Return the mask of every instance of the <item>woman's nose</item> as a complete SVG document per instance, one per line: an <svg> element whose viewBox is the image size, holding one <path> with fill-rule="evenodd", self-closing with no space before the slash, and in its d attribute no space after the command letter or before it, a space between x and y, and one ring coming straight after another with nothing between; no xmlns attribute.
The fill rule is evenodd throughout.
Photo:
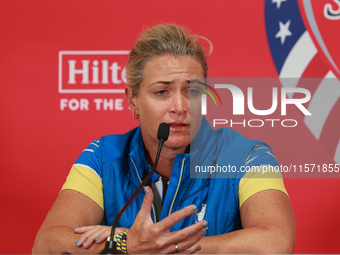
<svg viewBox="0 0 340 255"><path fill-rule="evenodd" d="M179 114L184 113L188 111L190 105L190 101L186 96L181 93L177 93L173 95L172 100L170 107L170 110L171 112Z"/></svg>

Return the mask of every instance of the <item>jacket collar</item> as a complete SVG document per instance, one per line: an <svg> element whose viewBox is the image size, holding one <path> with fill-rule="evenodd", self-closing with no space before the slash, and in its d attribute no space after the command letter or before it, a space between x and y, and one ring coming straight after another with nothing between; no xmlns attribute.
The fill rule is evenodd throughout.
<svg viewBox="0 0 340 255"><path fill-rule="evenodd" d="M145 148L142 139L141 129L140 126L136 129L136 131L131 141L130 146L130 151L128 157L129 170L127 174L130 179L135 182L136 185L139 185L141 182L151 170L150 166L147 164L145 154ZM150 184L158 178L160 176L156 173L154 174L153 174L151 178L147 184Z"/></svg>
<svg viewBox="0 0 340 255"><path fill-rule="evenodd" d="M212 159L216 159L220 150L221 145L223 145L226 141L223 140L220 133L213 130L207 120L203 116L201 126L196 136L192 142L190 146L191 162L194 158L197 163L201 163L203 159L208 157Z"/></svg>
<svg viewBox="0 0 340 255"><path fill-rule="evenodd" d="M214 131L206 119L203 116L201 126L196 136L190 145L190 153L186 154L181 153L177 155L175 161L180 160L179 164L181 164L184 156L185 158L185 164L190 164L201 165L203 161L209 160L210 161L215 161L221 148L219 147L226 141L221 141L221 135L217 132ZM144 178L152 170L149 166L146 161L145 152L145 148L142 139L141 129L140 126L136 128L136 131L130 142L128 161L129 169L127 172L128 177L138 186ZM156 180L160 175L156 173L152 177L148 184ZM184 179L190 178L190 174L188 170L184 175Z"/></svg>

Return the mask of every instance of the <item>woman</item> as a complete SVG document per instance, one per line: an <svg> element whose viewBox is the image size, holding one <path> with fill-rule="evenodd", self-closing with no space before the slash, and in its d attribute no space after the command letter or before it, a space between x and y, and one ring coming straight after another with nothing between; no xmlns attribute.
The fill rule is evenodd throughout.
<svg viewBox="0 0 340 255"><path fill-rule="evenodd" d="M157 169L149 184L154 188L147 187L137 197L120 219L115 234L125 232L127 252L132 253L289 253L293 251L295 239L295 223L289 200L281 179L262 179L262 182L246 178L212 179L191 179L189 171L190 147L194 147L191 138L197 136L207 149L195 151L197 157L223 163L232 162L241 166L245 164L255 166L278 165L268 146L257 141L249 140L229 129L212 130L208 123L200 115L200 98L201 90L190 84L190 79L207 77L208 71L205 53L194 36L190 36L183 28L176 25L158 25L145 32L138 40L130 54L127 66L127 77L129 85L125 89L126 96L134 118L139 120L140 126L124 135L113 135L104 137L91 143L83 152L73 166L66 182L56 201L38 233L33 249L33 253L99 253L104 247L106 238L110 235L110 226L116 213L121 209L153 165L158 145L157 130L160 123L165 122L170 125L170 135L163 148ZM157 212L153 197L159 195L161 210ZM99 225L104 218L108 226Z"/></svg>

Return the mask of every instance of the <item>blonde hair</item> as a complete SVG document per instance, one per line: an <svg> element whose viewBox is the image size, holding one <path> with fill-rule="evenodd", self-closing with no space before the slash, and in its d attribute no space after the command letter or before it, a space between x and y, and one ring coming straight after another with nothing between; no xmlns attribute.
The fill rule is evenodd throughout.
<svg viewBox="0 0 340 255"><path fill-rule="evenodd" d="M139 90L140 85L144 79L146 63L154 57L160 56L166 54L172 54L176 56L191 56L201 64L204 76L206 79L208 75L208 68L206 59L211 53L212 49L212 45L210 41L203 37L195 35L189 35L185 28L172 24L159 24L144 32L133 47L128 59L126 70L126 74L129 86L131 87L133 95L137 95ZM197 41L198 38L204 39L208 41L210 45L210 51L207 57L203 48Z"/></svg>

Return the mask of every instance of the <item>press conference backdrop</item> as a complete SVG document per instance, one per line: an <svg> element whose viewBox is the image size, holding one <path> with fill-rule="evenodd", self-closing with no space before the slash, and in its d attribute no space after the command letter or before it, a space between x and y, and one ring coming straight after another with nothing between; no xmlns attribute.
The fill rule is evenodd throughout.
<svg viewBox="0 0 340 255"><path fill-rule="evenodd" d="M340 173L329 174L330 168L340 163L340 99L339 69L340 65L340 19L340 0L267 0L247 1L227 0L199 1L195 0L181 1L112 1L68 0L38 1L0 0L0 14L1 88L0 98L1 116L1 182L0 253L30 253L36 233L57 196L72 164L87 144L103 135L124 133L139 124L132 117L123 92L126 85L125 68L128 52L143 29L161 23L174 23L185 26L194 32L210 39L215 47L209 60L209 77L257 78L278 78L273 86L280 89L288 86L307 89L312 95L304 107L319 117L310 122L298 107L289 106L287 116L280 114L280 104L273 116L254 116L237 118L231 115L224 117L230 126L248 137L265 141L271 146L280 164L287 167L301 169L315 164L315 172L327 163L326 171L316 176L307 174L286 178L285 182L296 217L297 228L295 253L340 253L338 242L340 222L339 217ZM269 109L271 105L271 90L260 91L254 87L254 104L256 109ZM331 87L324 86L324 82L329 77L336 81ZM314 78L307 82L302 82L306 78ZM290 78L297 78L292 84ZM209 44L202 42L207 49ZM265 119L278 119L273 122Z"/></svg>

